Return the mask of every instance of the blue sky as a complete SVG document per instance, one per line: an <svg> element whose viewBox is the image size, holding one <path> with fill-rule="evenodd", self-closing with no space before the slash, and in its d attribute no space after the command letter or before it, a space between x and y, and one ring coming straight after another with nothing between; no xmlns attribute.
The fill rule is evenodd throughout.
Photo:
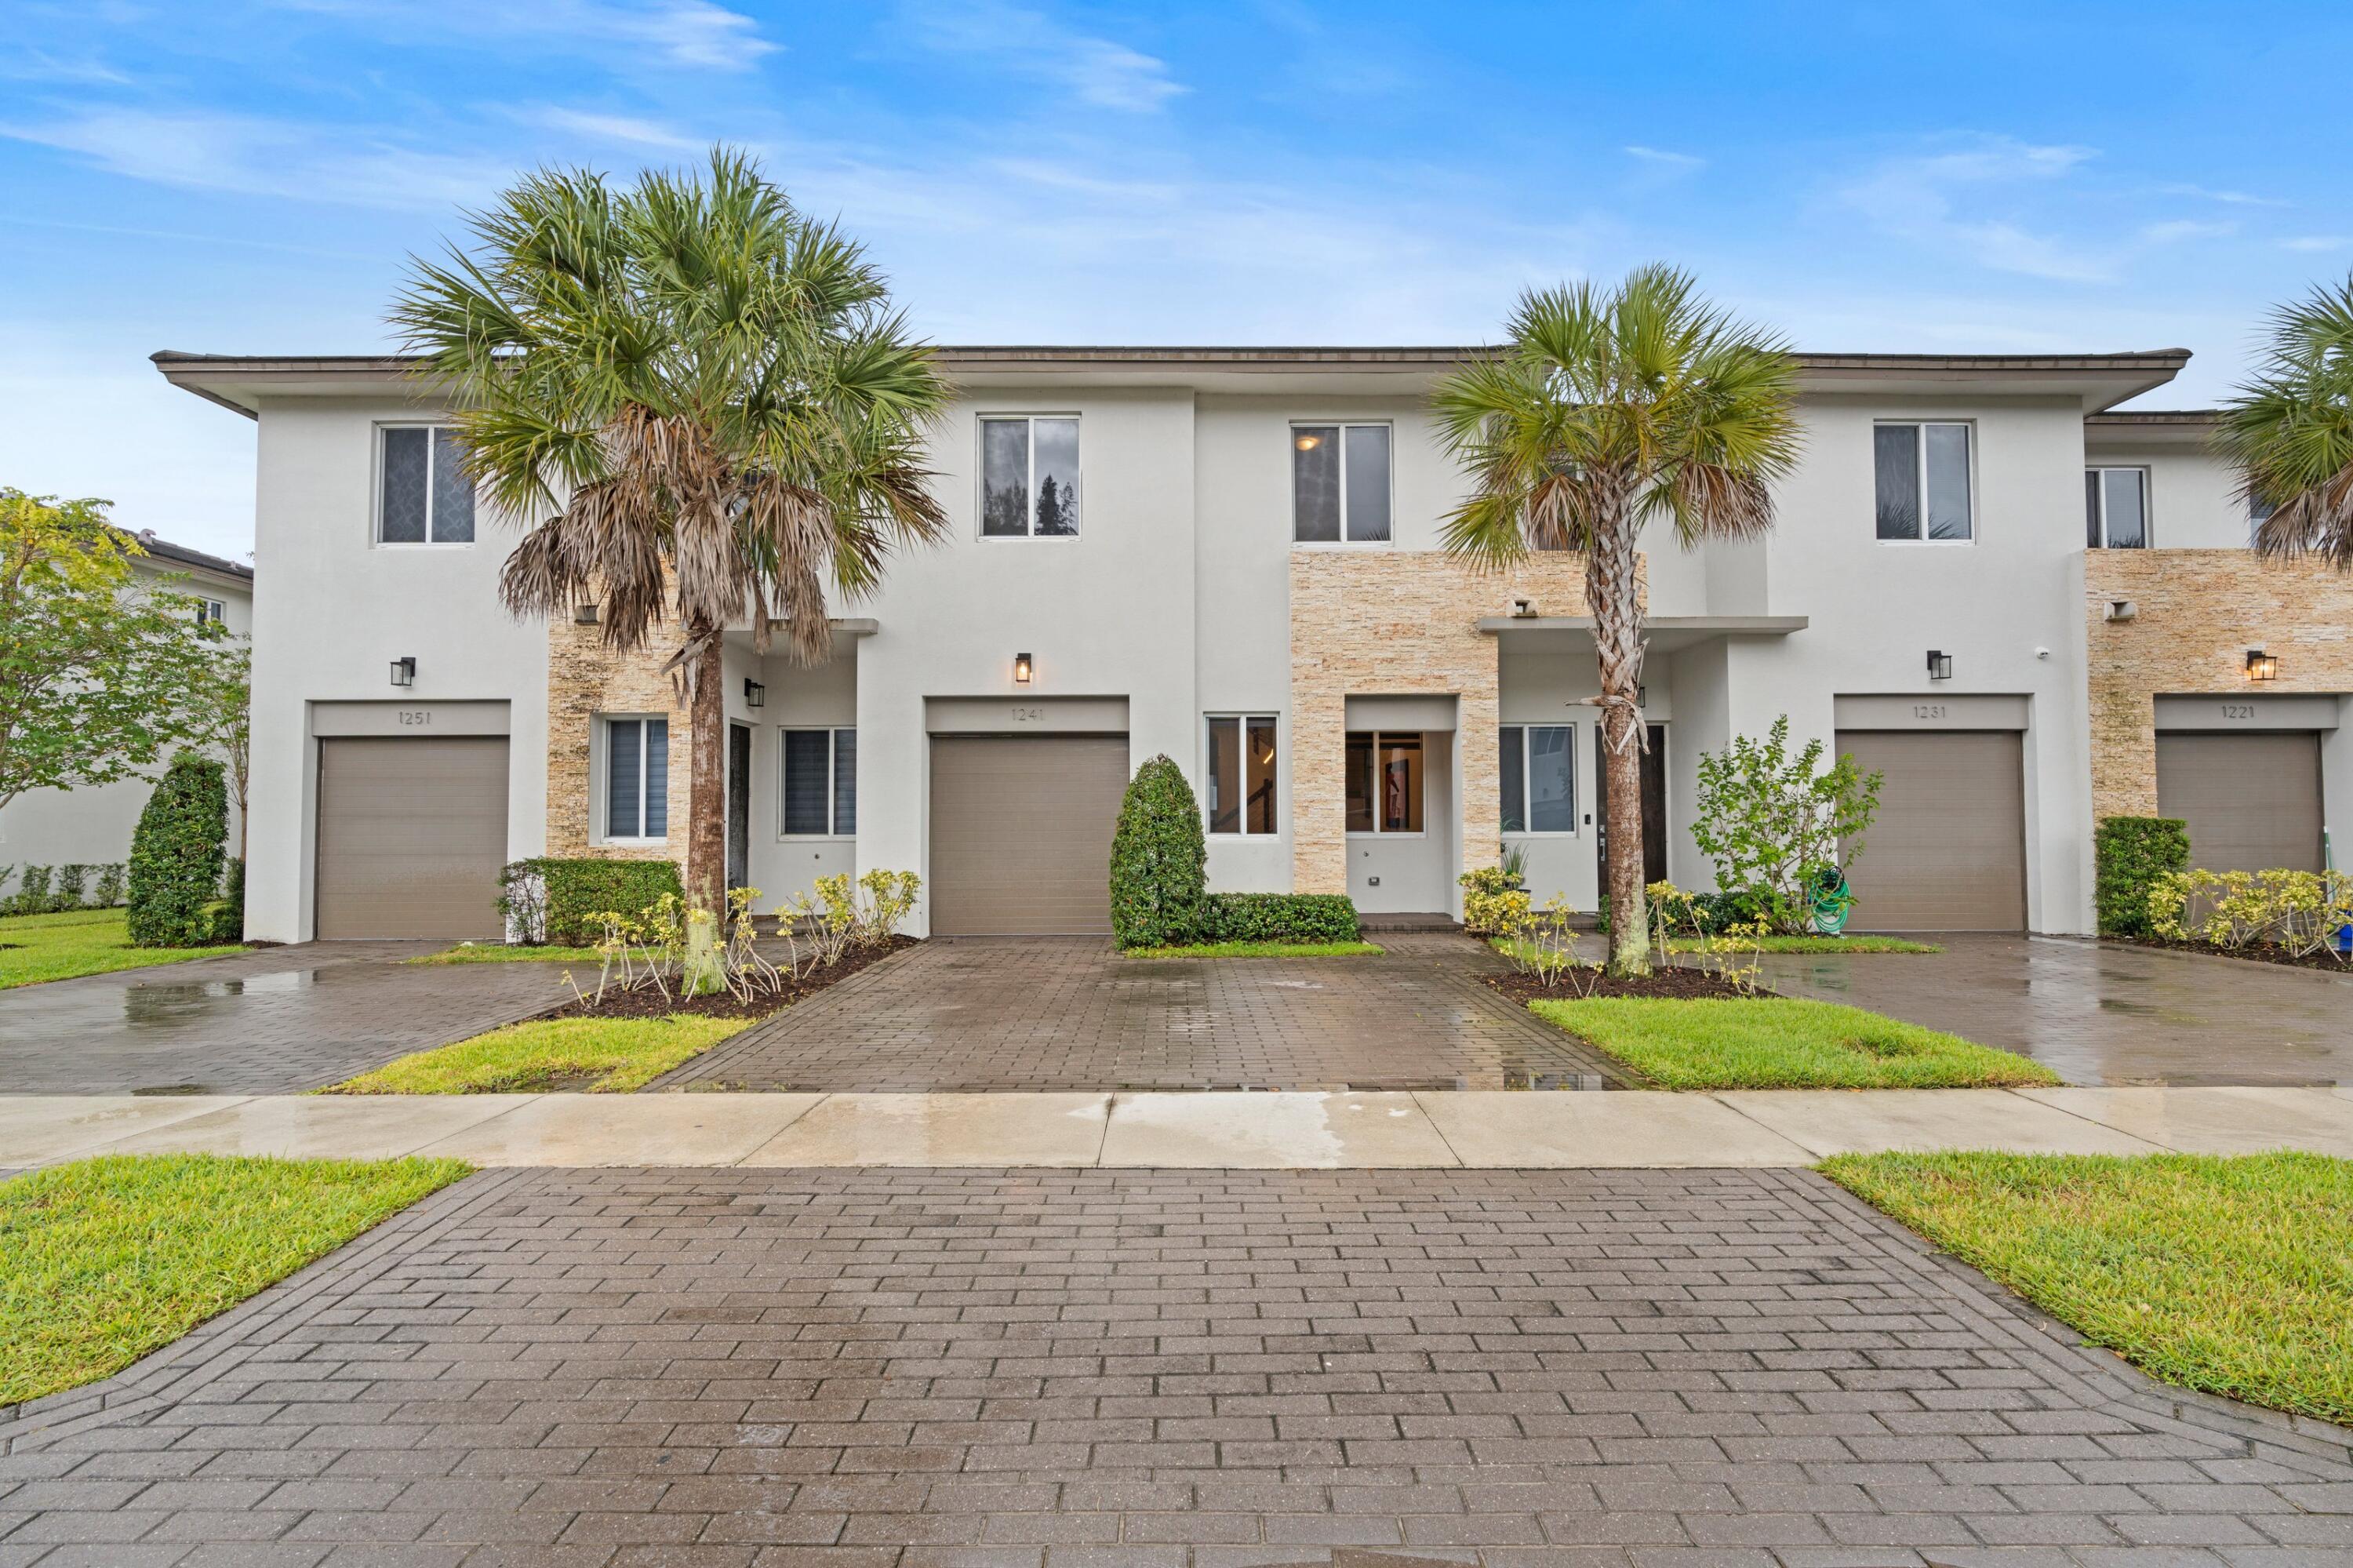
<svg viewBox="0 0 2353 1568"><path fill-rule="evenodd" d="M119 521L233 555L250 549L252 425L164 386L144 360L153 350L359 352L385 345L381 318L409 253L431 251L518 169L554 162L619 171L690 160L716 138L753 147L797 202L864 237L923 333L944 342L1448 343L1486 340L1521 288L1665 258L1694 269L1713 294L1813 350L2090 351L2188 345L2199 358L2154 404L2203 405L2229 388L2267 305L2353 268L2344 133L2299 98L2316 63L2347 58L2353 7L2315 4L1050 4L1043 0L883 0L832 5L681 0L7 0L0 80L0 484L115 499Z"/></svg>

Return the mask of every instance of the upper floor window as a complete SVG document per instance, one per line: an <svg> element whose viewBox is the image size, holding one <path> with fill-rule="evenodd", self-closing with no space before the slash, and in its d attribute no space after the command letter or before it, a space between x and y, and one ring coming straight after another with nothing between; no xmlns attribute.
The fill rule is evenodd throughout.
<svg viewBox="0 0 2353 1568"><path fill-rule="evenodd" d="M783 832L788 836L852 836L856 831L856 729L847 728L790 728L783 731Z"/></svg>
<svg viewBox="0 0 2353 1568"><path fill-rule="evenodd" d="M1294 424L1291 430L1293 461L1294 540L1314 543L1384 543L1391 539L1391 429L1388 424Z"/></svg>
<svg viewBox="0 0 2353 1568"><path fill-rule="evenodd" d="M1501 732L1502 831L1507 833L1571 833L1576 829L1573 726L1504 726Z"/></svg>
<svg viewBox="0 0 2353 1568"><path fill-rule="evenodd" d="M605 837L614 840L662 839L667 838L668 723L664 718L613 717L605 719Z"/></svg>
<svg viewBox="0 0 2353 1568"><path fill-rule="evenodd" d="M225 602L214 599L199 598L195 602L195 619L200 628L225 624L226 610Z"/></svg>
<svg viewBox="0 0 2353 1568"><path fill-rule="evenodd" d="M2094 468L2085 471L2087 548L2146 548L2149 546L2147 509L2147 470L2134 468Z"/></svg>
<svg viewBox="0 0 2353 1568"><path fill-rule="evenodd" d="M1208 718L1208 831L1212 834L1270 835L1276 833L1276 719L1271 715L1213 716Z"/></svg>
<svg viewBox="0 0 2353 1568"><path fill-rule="evenodd" d="M980 420L982 450L982 535L988 537L1075 536L1080 527L1079 419L1074 417L985 416Z"/></svg>
<svg viewBox="0 0 2353 1568"><path fill-rule="evenodd" d="M475 493L461 469L462 449L453 429L444 426L381 426L381 482L377 539L382 544L462 544L474 540Z"/></svg>
<svg viewBox="0 0 2353 1568"><path fill-rule="evenodd" d="M2276 511L2276 507L2268 500L2259 495L2250 495L2249 502L2248 544L2250 548L2254 546L2259 531Z"/></svg>
<svg viewBox="0 0 2353 1568"><path fill-rule="evenodd" d="M1966 542L1973 538L1970 425L1961 422L1883 422L1874 426L1876 535L1882 541Z"/></svg>
<svg viewBox="0 0 2353 1568"><path fill-rule="evenodd" d="M1349 833L1419 834L1423 832L1423 736L1417 733L1348 732L1345 736L1345 830Z"/></svg>

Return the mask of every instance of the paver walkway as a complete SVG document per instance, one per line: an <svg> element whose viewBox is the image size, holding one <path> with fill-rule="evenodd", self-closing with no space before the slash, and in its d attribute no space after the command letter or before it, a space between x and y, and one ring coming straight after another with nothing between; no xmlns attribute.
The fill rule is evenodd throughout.
<svg viewBox="0 0 2353 1568"><path fill-rule="evenodd" d="M1630 1082L1616 1064L1531 1016L1478 978L1504 965L1485 945L1461 936L1380 933L1380 957L1232 960L1121 959L1106 942L1082 938L937 938L875 966L727 1042L658 1083L765 1090L977 1091L1248 1088L1384 1090L1599 1086Z"/></svg>
<svg viewBox="0 0 2353 1568"><path fill-rule="evenodd" d="M216 959L50 982L0 991L0 1094L263 1094L293 1092L332 1083L405 1054L460 1039L543 1010L567 996L557 965L523 963L415 967L400 960L448 945L432 942L332 942L256 949Z"/></svg>
<svg viewBox="0 0 2353 1568"><path fill-rule="evenodd" d="M1800 1172L555 1172L475 1176L111 1383L36 1404L0 1427L0 1561L12 1564L706 1565L710 1568L1223 1568L1325 1561L1347 1544L1499 1568L1610 1563L2319 1563L2353 1554L2353 1467L2346 1434L2157 1386L2067 1335L1812 1175Z"/></svg>

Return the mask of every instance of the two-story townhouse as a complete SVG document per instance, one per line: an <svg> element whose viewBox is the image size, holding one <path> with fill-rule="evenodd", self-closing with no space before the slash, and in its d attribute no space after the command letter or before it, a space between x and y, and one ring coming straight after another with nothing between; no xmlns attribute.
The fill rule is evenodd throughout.
<svg viewBox="0 0 2353 1568"><path fill-rule="evenodd" d="M1649 754L1641 801L1609 803L1599 789L1593 643L1578 558L1542 553L1510 573L1482 577L1443 556L1441 526L1462 485L1427 415L1429 390L1470 349L953 347L940 353L959 393L930 450L950 537L893 561L877 595L836 609L833 658L810 669L730 639L730 874L776 898L825 873L891 866L924 875L922 928L936 935L1106 930L1105 860L1122 788L1136 763L1167 753L1203 798L1213 886L1351 894L1367 912L1456 912L1458 873L1521 845L1534 888L1592 908L1611 810L1641 811L1653 874L1704 887L1712 873L1691 839L1697 758L1779 716L1886 775L1881 815L1855 875L1868 927L2088 930L2094 811L2154 809L2194 700L2260 712L2258 746L2294 733L2330 765L2311 781L2320 810L2353 777L2330 741L2353 676L2337 652L2336 578L2253 558L2242 506L2189 424L2104 411L2168 382L2188 355L1803 355L1804 451L1767 538L1684 551L1667 536L1647 541ZM667 649L609 653L590 604L552 625L509 619L495 594L512 526L478 512L432 398L397 358L249 358L159 354L168 378L259 421L257 532L273 571L256 609L254 816L247 892L251 937L497 936L491 896L500 863L530 854L682 856L686 718L659 667ZM2110 620L2131 504L2099 465L2138 470L2144 500L2137 612ZM2249 638L2275 652L2275 680L2183 649ZM2284 809L2253 800L2228 809L2276 840ZM2213 582L2260 585L2260 607Z"/></svg>

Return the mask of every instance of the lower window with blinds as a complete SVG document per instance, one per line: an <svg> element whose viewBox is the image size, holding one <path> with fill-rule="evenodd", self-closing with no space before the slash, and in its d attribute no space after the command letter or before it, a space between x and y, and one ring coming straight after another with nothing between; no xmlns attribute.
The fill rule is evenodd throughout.
<svg viewBox="0 0 2353 1568"><path fill-rule="evenodd" d="M847 728L786 728L782 733L782 833L787 837L846 837L856 832L856 729Z"/></svg>

